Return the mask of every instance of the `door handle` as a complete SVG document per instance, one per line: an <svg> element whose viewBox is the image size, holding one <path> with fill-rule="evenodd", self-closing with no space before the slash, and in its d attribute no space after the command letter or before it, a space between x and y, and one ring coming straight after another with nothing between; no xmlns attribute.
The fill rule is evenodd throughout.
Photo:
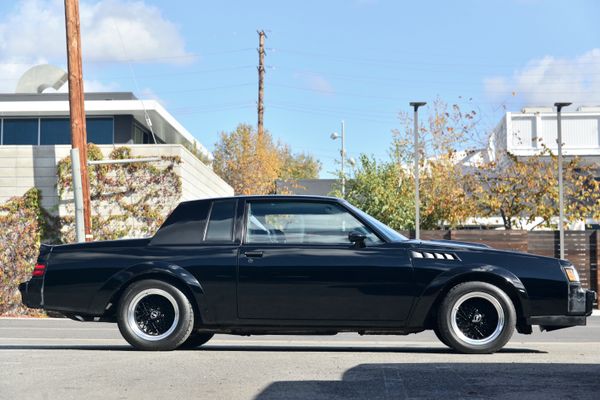
<svg viewBox="0 0 600 400"><path fill-rule="evenodd" d="M263 252L261 251L248 251L244 252L244 255L249 258L258 258L263 256Z"/></svg>

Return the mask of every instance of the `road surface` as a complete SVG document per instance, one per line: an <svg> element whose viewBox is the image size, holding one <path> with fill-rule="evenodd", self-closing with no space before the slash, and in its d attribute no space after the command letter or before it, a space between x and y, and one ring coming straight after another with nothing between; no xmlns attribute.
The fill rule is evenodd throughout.
<svg viewBox="0 0 600 400"><path fill-rule="evenodd" d="M85 323L56 319L0 319L0 399L228 399L443 399L465 398L470 399L598 399L600 395L600 317L591 317L587 326L546 333L535 332L529 336L516 334L503 351L492 355L460 355L446 348L429 332L406 336L360 336L356 334L342 334L334 336L271 336L245 337L217 335L205 346L195 350L154 353L134 351L120 336L115 324Z"/></svg>

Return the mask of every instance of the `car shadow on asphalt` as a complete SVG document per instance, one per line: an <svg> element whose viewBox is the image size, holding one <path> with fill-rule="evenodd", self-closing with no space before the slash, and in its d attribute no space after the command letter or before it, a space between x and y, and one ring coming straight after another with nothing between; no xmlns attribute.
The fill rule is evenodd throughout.
<svg viewBox="0 0 600 400"><path fill-rule="evenodd" d="M201 347L193 349L177 350L178 352L193 351L211 351L220 352L224 351L233 352L297 352L350 353L407 353L438 354L451 354L456 352L448 348L440 347L387 347L349 346L304 346L300 345L286 346L262 345L206 345ZM70 350L93 351L137 351L129 345L77 345L59 344L55 345L23 344L5 344L0 346L0 350ZM513 353L517 354L526 353L546 354L548 352L527 348L503 348L498 353Z"/></svg>
<svg viewBox="0 0 600 400"><path fill-rule="evenodd" d="M361 364L345 371L340 380L314 380L276 381L268 385L256 396L255 400L283 399L290 400L309 399L313 400L396 399L513 399L517 400L546 398L559 399L568 398L581 400L596 399L600 390L600 364L488 363L481 362L465 363L450 363L407 363Z"/></svg>

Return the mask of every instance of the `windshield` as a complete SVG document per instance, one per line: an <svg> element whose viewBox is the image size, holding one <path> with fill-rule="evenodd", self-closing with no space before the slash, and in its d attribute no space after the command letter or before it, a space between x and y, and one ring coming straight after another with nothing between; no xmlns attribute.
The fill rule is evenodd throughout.
<svg viewBox="0 0 600 400"><path fill-rule="evenodd" d="M384 235L387 240L392 242L396 242L408 240L408 238L401 234L396 231L382 222L349 203L350 202L345 201L345 205L349 207L353 211L367 221L377 229L380 233Z"/></svg>

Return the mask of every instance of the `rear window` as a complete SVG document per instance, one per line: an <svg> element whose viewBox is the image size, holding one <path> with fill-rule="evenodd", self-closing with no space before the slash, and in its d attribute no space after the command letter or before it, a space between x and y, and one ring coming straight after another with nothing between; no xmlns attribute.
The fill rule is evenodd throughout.
<svg viewBox="0 0 600 400"><path fill-rule="evenodd" d="M223 201L215 201L210 212L209 220L205 240L207 242L218 242L233 241L233 225L235 210L235 200L225 200Z"/></svg>

